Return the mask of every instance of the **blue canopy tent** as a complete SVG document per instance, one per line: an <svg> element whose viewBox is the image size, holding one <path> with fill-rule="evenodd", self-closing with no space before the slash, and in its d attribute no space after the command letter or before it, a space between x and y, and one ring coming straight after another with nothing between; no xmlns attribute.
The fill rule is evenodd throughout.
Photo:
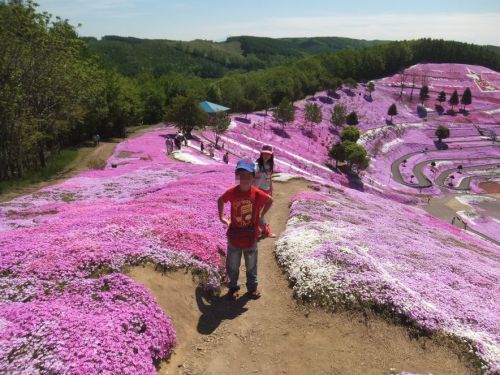
<svg viewBox="0 0 500 375"><path fill-rule="evenodd" d="M225 112L229 110L230 108L225 107L218 104L212 103L208 101L204 101L200 103L200 108L206 112L210 114L214 114L220 112Z"/></svg>

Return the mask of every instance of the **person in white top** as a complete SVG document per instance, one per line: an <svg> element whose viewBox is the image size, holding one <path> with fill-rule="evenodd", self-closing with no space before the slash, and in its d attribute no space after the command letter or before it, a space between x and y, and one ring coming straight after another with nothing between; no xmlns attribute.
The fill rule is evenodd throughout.
<svg viewBox="0 0 500 375"><path fill-rule="evenodd" d="M272 184L272 175L274 171L274 162L273 147L270 145L263 145L261 149L261 153L259 157L255 163L255 177L253 182L254 186L258 188L267 194L272 196L273 185ZM269 224L265 222L262 218L260 223L261 227L262 237L275 237L275 234L272 233Z"/></svg>

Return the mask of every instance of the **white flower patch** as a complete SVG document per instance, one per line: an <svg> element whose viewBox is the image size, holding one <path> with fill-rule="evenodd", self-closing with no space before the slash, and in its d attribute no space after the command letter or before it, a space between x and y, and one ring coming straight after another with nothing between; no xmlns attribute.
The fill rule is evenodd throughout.
<svg viewBox="0 0 500 375"><path fill-rule="evenodd" d="M185 153L181 151L174 151L172 154L175 159L179 161L185 162L193 164L204 165L208 165L209 163L188 153Z"/></svg>
<svg viewBox="0 0 500 375"><path fill-rule="evenodd" d="M384 144L382 148L382 153L386 153L391 149L404 142L404 140L400 138L396 138L396 139Z"/></svg>
<svg viewBox="0 0 500 375"><path fill-rule="evenodd" d="M480 218L480 217L476 211L474 210L464 210L462 211L458 211L456 212L457 216L466 221L469 221L473 223Z"/></svg>
<svg viewBox="0 0 500 375"><path fill-rule="evenodd" d="M436 167L442 167L450 165L453 165L453 161L437 161L436 163Z"/></svg>
<svg viewBox="0 0 500 375"><path fill-rule="evenodd" d="M316 222L312 225L305 223L296 217L292 217L287 224L287 229L277 242L275 250L279 263L287 269L291 280L295 281L294 290L298 297L309 298L316 296L328 296L333 299L334 291L339 287L333 284L331 277L341 269L334 264L326 262L318 258L313 259L306 256L311 253L326 241L331 241L336 239L343 235L347 230L333 226L331 222L324 222L320 223Z"/></svg>
<svg viewBox="0 0 500 375"><path fill-rule="evenodd" d="M293 179L300 178L302 177L297 175L286 173L276 173L272 175L272 180L276 182L286 182Z"/></svg>
<svg viewBox="0 0 500 375"><path fill-rule="evenodd" d="M461 203L468 206L472 207L472 205L477 204L484 202L494 202L495 198L487 196L481 195L460 195L462 196L457 196L456 199Z"/></svg>
<svg viewBox="0 0 500 375"><path fill-rule="evenodd" d="M492 115L490 114L493 114L500 113L500 108L495 109L486 111L484 111L484 113Z"/></svg>

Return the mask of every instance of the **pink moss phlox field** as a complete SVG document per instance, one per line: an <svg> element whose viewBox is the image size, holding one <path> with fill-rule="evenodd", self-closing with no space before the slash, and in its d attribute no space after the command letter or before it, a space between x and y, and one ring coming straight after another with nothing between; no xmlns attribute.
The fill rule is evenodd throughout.
<svg viewBox="0 0 500 375"><path fill-rule="evenodd" d="M175 337L171 321L164 314L146 289L136 284L126 276L119 274L111 274L98 279L77 279L67 282L46 282L36 295L21 302L2 302L0 310L0 326L2 330L0 345L1 369L7 373L64 373L79 374L104 373L110 374L119 372L125 374L156 373L154 363L165 357L171 352Z"/></svg>
<svg viewBox="0 0 500 375"><path fill-rule="evenodd" d="M90 170L62 183L0 205L0 368L8 373L65 373L86 374L95 373L156 374L155 363L169 355L175 342L175 331L169 318L162 312L149 292L118 271L125 265L150 261L165 269L192 268L208 288L219 287L220 250L225 250L224 229L217 219L216 197L234 182L233 168L222 165L195 165L172 160L165 155L165 135L173 131L159 129L119 144L103 170Z"/></svg>
<svg viewBox="0 0 500 375"><path fill-rule="evenodd" d="M482 241L417 209L406 206L375 196L348 189L325 192L301 193L294 197L286 231L279 239L276 249L279 262L284 265L294 283L294 290L299 297L334 306L378 305L427 331L444 333L469 343L492 373L500 370L500 302L498 298L500 291L500 248Z"/></svg>

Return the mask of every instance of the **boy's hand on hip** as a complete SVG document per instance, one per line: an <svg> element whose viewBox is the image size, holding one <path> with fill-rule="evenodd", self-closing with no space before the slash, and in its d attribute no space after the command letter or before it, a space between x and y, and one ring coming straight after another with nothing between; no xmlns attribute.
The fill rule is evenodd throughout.
<svg viewBox="0 0 500 375"><path fill-rule="evenodd" d="M221 216L220 221L227 226L231 225L230 224L230 219L223 217L222 218Z"/></svg>

